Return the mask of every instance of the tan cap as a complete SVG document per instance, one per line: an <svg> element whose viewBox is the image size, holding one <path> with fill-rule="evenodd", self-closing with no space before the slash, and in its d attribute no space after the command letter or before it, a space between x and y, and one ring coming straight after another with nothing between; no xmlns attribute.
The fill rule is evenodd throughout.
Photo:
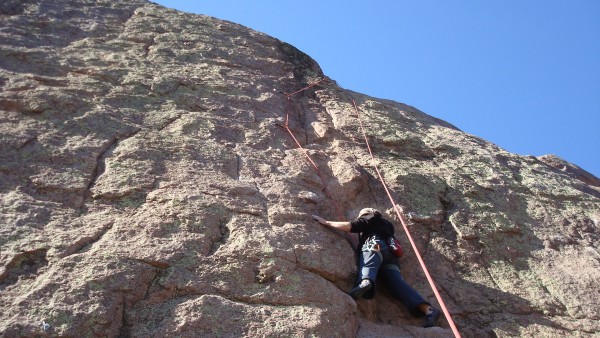
<svg viewBox="0 0 600 338"><path fill-rule="evenodd" d="M361 217L370 215L370 217L372 217L376 214L380 214L379 210L372 208L363 208L359 213L358 217Z"/></svg>

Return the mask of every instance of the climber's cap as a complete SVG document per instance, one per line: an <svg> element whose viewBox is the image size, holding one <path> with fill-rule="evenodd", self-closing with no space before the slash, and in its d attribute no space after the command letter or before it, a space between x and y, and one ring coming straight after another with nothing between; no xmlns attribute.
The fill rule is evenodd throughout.
<svg viewBox="0 0 600 338"><path fill-rule="evenodd" d="M372 208L363 208L359 213L358 217L360 218L369 219L376 216L381 216L381 214L379 210Z"/></svg>

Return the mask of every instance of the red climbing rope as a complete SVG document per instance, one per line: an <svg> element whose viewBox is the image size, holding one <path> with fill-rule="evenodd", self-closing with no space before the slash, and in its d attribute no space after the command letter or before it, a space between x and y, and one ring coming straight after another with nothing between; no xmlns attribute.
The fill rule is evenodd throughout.
<svg viewBox="0 0 600 338"><path fill-rule="evenodd" d="M363 135L371 158L372 164L386 192L389 199L392 204L397 215L405 231L413 249L431 287L454 334L457 338L461 337L441 296L438 291L430 274L419 252L404 220L388 188L382 175L377 166L375 158L372 152L359 110L354 99L352 97L352 102L358 118L361 131Z"/></svg>
<svg viewBox="0 0 600 338"><path fill-rule="evenodd" d="M327 187L327 184L317 164L313 160L306 149L302 146L289 127L289 113L291 109L291 97L308 89L326 80L326 77L316 82L292 93L282 93L287 97L288 101L288 108L286 114L286 118L284 127L290 135L298 147L303 153L316 172L320 179L324 188L324 191L327 197L331 200L333 204L339 219L346 219L342 213L340 208ZM358 243L355 237L354 237L348 233L346 233L350 243L354 250L356 250Z"/></svg>
<svg viewBox="0 0 600 338"><path fill-rule="evenodd" d="M317 85L322 82L326 80L328 78L324 78L320 80L303 88L292 93L286 94L288 93L284 93L284 95L288 97L288 99L293 96L310 88Z"/></svg>

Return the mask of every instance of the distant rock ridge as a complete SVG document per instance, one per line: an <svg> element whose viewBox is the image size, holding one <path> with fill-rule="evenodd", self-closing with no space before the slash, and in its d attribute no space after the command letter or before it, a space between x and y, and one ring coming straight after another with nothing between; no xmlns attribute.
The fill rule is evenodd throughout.
<svg viewBox="0 0 600 338"><path fill-rule="evenodd" d="M352 106L353 97L366 121L367 133L382 172L409 221L409 229L463 337L592 337L600 334L600 250L600 182L597 177L553 155L539 157L515 155L407 105L345 90L330 79L289 98L281 93L292 93L326 77L315 60L287 43L228 21L174 11L146 1L38 0L5 0L0 3L0 304L0 336L7 337L280 337L453 337L446 321L428 330L382 288L374 300L354 300L345 293L352 287L356 272L354 253L343 235L314 223L310 214L338 218L323 183L283 127L288 112L289 125L322 172L329 191L349 220L364 206L377 207L397 223L391 205L375 175ZM395 229L407 252L401 263L404 278L433 303L437 304L400 224Z"/></svg>
<svg viewBox="0 0 600 338"><path fill-rule="evenodd" d="M550 166L562 171L570 176L583 182L591 186L595 187L600 188L600 180L592 174L579 167L578 166L568 162L555 155L545 155L538 157L539 160Z"/></svg>

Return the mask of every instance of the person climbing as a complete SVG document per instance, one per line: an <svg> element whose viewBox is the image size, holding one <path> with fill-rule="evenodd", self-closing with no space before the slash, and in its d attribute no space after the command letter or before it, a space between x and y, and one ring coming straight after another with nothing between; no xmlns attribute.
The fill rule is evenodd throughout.
<svg viewBox="0 0 600 338"><path fill-rule="evenodd" d="M332 227L343 231L360 234L359 241L360 254L359 259L359 269L357 281L357 285L347 293L355 299L363 298L370 299L375 296L375 284L378 276L382 278L383 283L393 296L403 302L413 315L425 315L424 327L431 327L436 326L440 316L440 311L428 302L402 278L398 257L393 254L388 244L388 240L394 236L394 228L392 223L383 217L378 210L371 208L364 208L359 213L358 217L351 222L343 221L328 221L317 215L313 215L314 219L323 225Z"/></svg>

